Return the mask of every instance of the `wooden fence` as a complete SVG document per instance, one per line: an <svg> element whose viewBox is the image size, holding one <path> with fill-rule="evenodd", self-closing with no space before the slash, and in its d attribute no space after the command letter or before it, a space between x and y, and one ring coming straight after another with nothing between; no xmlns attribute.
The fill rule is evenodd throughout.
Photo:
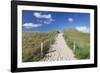
<svg viewBox="0 0 100 73"><path fill-rule="evenodd" d="M55 38L56 37L49 39L42 42L41 42L40 46L41 44L41 50L40 48L41 52L40 52L42 56L44 54L44 50L45 46L46 48L50 48L50 47L53 42ZM46 47L46 46L47 46L48 47Z"/></svg>

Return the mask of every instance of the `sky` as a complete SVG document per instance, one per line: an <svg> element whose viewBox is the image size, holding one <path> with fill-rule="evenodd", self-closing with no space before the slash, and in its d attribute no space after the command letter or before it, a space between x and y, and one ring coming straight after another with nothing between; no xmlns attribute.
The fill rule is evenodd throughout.
<svg viewBox="0 0 100 73"><path fill-rule="evenodd" d="M89 32L90 26L90 14L88 13L83 13L67 12L56 12L40 11L26 10L22 10L22 27L23 31L36 31L45 32L53 30L63 31L65 29L70 28L74 28L80 31L87 32Z"/></svg>

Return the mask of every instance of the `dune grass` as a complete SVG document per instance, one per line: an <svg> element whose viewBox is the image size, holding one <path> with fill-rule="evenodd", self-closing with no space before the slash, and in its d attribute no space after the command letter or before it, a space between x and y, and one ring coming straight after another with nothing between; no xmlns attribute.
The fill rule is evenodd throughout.
<svg viewBox="0 0 100 73"><path fill-rule="evenodd" d="M27 32L23 31L22 34L22 62L29 62L38 61L42 59L45 55L45 53L49 50L50 46L50 42L48 41L45 40L48 40L50 39L51 41L51 38L53 43L54 41L54 39L57 33L56 31L46 32ZM41 49L40 51L41 47L41 42L45 42L43 41L46 41L44 47L43 48L43 55L41 55Z"/></svg>
<svg viewBox="0 0 100 73"><path fill-rule="evenodd" d="M90 35L91 34L87 33L80 32L74 29L65 29L64 32L64 36L65 40L68 45L73 51L75 55L76 58L81 59L89 59L90 57ZM75 50L73 50L73 42L75 42L76 48L75 46Z"/></svg>

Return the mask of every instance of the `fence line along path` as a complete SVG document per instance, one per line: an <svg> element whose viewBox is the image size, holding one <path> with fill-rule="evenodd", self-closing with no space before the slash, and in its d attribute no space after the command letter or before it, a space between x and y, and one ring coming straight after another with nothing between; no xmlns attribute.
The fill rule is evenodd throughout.
<svg viewBox="0 0 100 73"><path fill-rule="evenodd" d="M54 45L53 43L50 48L48 53L46 55L41 61L55 61L68 60L75 60L76 58L74 56L73 52L68 46L68 44L67 46L63 36L63 33L59 33L57 37L55 39Z"/></svg>

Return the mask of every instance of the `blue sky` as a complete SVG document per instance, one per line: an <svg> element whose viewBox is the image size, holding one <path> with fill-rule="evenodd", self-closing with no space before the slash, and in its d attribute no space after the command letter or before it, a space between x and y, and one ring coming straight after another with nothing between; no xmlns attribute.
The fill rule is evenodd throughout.
<svg viewBox="0 0 100 73"><path fill-rule="evenodd" d="M84 31L89 32L90 26L90 14L88 13L82 13L68 12L54 12L42 11L24 10L22 12L22 25L23 31L44 31L42 32L46 31L57 30L61 31L65 29L66 28L74 28L80 31Z"/></svg>

